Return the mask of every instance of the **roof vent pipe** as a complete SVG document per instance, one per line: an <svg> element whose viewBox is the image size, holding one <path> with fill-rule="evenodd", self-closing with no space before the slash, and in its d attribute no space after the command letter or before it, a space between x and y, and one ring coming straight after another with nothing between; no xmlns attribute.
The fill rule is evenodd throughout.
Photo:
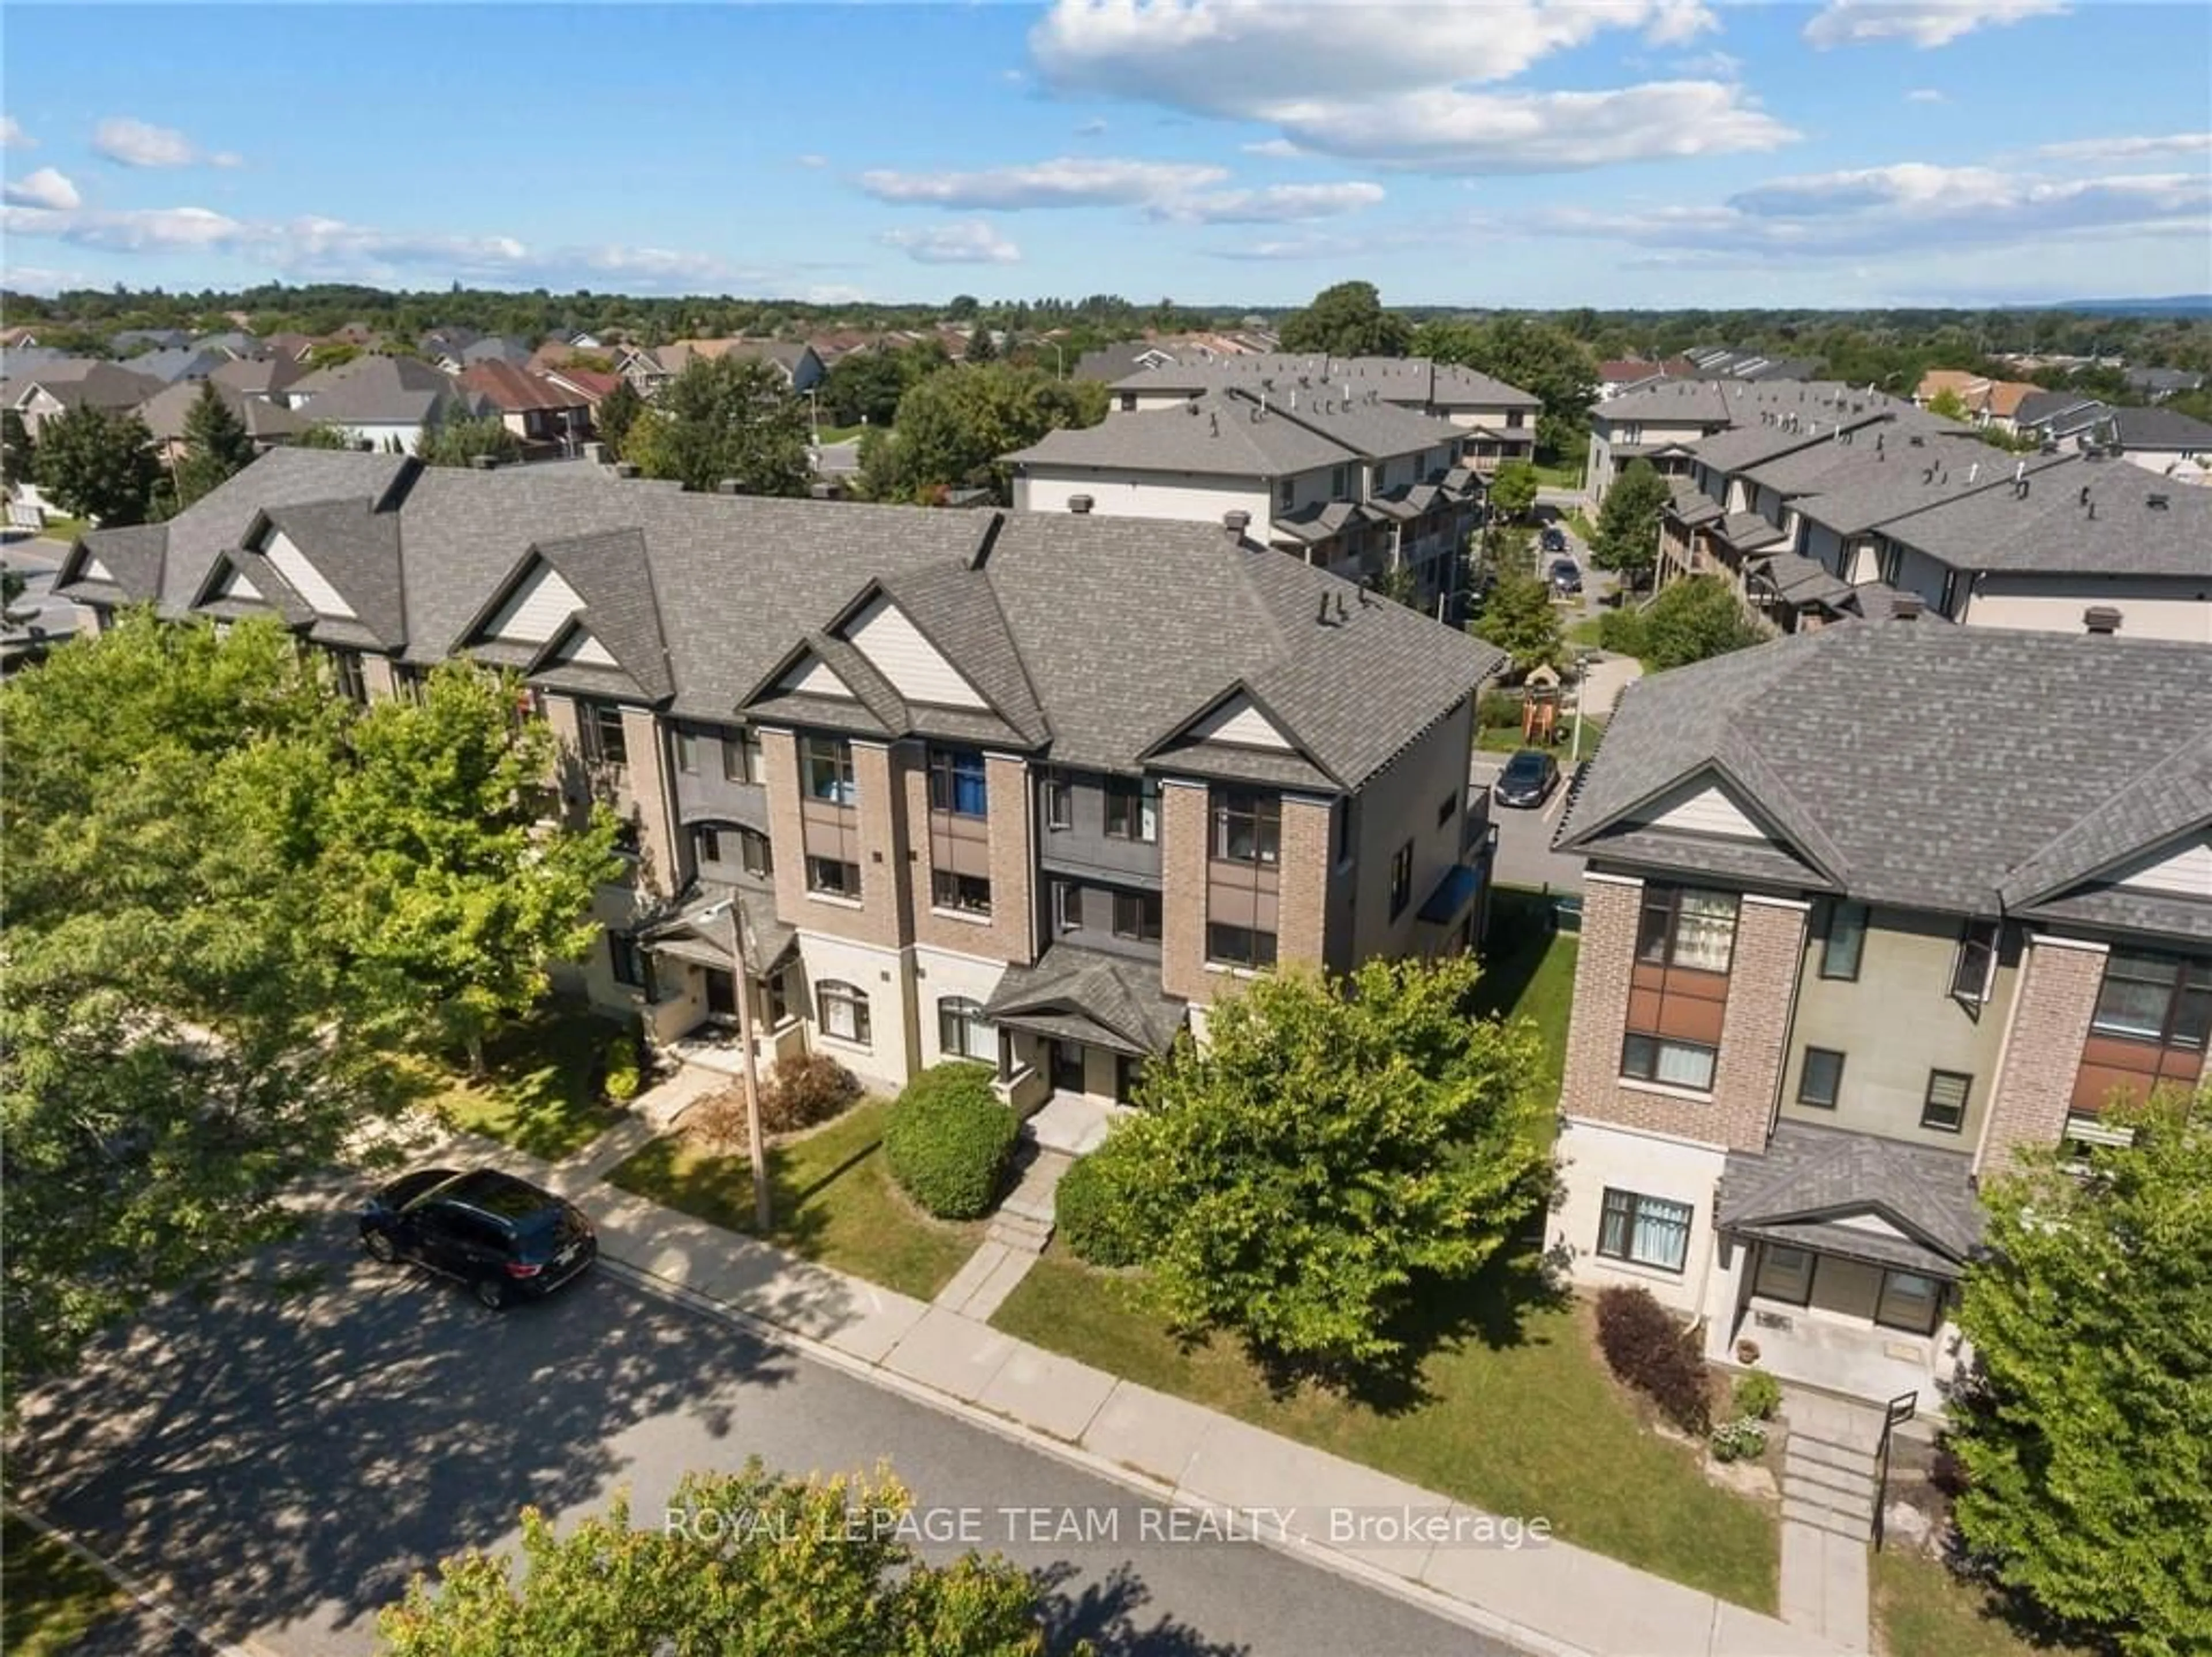
<svg viewBox="0 0 2212 1657"><path fill-rule="evenodd" d="M1899 621L1913 621L1922 614L1923 600L1918 594L1911 593L1899 593L1893 599L1892 610L1893 618Z"/></svg>
<svg viewBox="0 0 2212 1657"><path fill-rule="evenodd" d="M1237 509L1225 513L1222 521L1224 530L1231 539L1242 541L1250 521L1250 513Z"/></svg>
<svg viewBox="0 0 2212 1657"><path fill-rule="evenodd" d="M2116 607L2106 606L2093 606L2084 611L2083 624L2087 634L2108 636L2117 633L2123 619L2121 612Z"/></svg>
<svg viewBox="0 0 2212 1657"><path fill-rule="evenodd" d="M1094 504L1093 497L1090 494L1078 493L1069 496L1066 504L1070 513L1076 515L1086 515L1091 513Z"/></svg>

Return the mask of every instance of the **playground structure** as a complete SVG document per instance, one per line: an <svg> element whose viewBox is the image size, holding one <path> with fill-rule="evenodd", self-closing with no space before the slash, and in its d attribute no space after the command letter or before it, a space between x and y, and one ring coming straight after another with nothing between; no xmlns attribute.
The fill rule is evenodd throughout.
<svg viewBox="0 0 2212 1657"><path fill-rule="evenodd" d="M1548 667L1540 667L1530 673L1526 679L1521 734L1525 746L1555 746L1563 737L1560 716L1563 698L1559 673Z"/></svg>

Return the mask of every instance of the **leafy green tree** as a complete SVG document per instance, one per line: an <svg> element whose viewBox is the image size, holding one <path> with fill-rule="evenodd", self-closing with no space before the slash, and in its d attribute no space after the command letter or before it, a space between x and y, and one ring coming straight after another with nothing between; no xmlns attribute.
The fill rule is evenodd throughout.
<svg viewBox="0 0 2212 1657"><path fill-rule="evenodd" d="M1473 1019L1466 1009L1480 967L1463 955L1431 963L1372 959L1344 982L1304 975L1264 976L1214 1008L1205 1050L1185 1039L1140 1084L1146 1109L1118 1125L1097 1155L1103 1180L1131 1236L1145 1238L1146 1290L1179 1328L1237 1331L1262 1355L1351 1379L1401 1362L1409 1355L1405 1321L1426 1291L1480 1270L1544 1197L1550 1172L1536 1128L1540 1041L1532 1026Z"/></svg>
<svg viewBox="0 0 2212 1657"><path fill-rule="evenodd" d="M988 326L980 326L969 337L963 361L971 364L987 363L996 359L998 352Z"/></svg>
<svg viewBox="0 0 2212 1657"><path fill-rule="evenodd" d="M726 479L735 479L745 494L804 495L811 477L808 411L768 362L726 356L714 359L694 358L662 393L655 412L660 422L640 445L641 421L634 423L627 441L637 453L625 453L647 476L679 480L687 490L709 492Z"/></svg>
<svg viewBox="0 0 2212 1657"><path fill-rule="evenodd" d="M1929 413L1962 423L1968 422L1972 417L1964 398L1956 389L1946 387L1929 398L1925 406Z"/></svg>
<svg viewBox="0 0 2212 1657"><path fill-rule="evenodd" d="M891 1477L803 1480L773 1477L755 1459L738 1471L687 1475L656 1521L635 1526L626 1496L562 1535L536 1508L523 1510L520 1561L474 1549L442 1562L435 1584L418 1575L402 1603L380 1612L378 1629L392 1657L466 1657L526 1651L541 1657L595 1657L608 1652L713 1653L720 1657L1040 1657L1044 1649L1036 1590L1026 1572L1000 1557L968 1553L944 1565L924 1562L905 1539L913 1509L911 1495Z"/></svg>
<svg viewBox="0 0 2212 1657"><path fill-rule="evenodd" d="M598 436L617 459L627 459L624 446L630 431L645 408L644 399L627 379L623 379L602 399L593 415L593 424Z"/></svg>
<svg viewBox="0 0 2212 1657"><path fill-rule="evenodd" d="M862 448L862 488L872 499L918 501L956 487L986 487L994 490L1002 503L1008 496L1001 456L1036 442L1053 429L1094 424L1104 417L1107 398L1103 383L1056 381L1048 374L1002 363L989 363L924 378L901 397L894 432L872 437Z"/></svg>
<svg viewBox="0 0 2212 1657"><path fill-rule="evenodd" d="M1525 557L1508 552L1497 567L1500 574L1470 625L1470 631L1507 654L1512 672L1518 677L1560 660L1563 639L1561 625L1547 582L1526 571Z"/></svg>
<svg viewBox="0 0 2212 1657"><path fill-rule="evenodd" d="M1592 562L1599 568L1616 572L1631 588L1641 585L1656 564L1661 516L1673 496L1668 484L1647 461L1638 457L1624 468L1605 496L1589 547Z"/></svg>
<svg viewBox="0 0 2212 1657"><path fill-rule="evenodd" d="M45 493L71 516L91 519L107 527L146 522L163 472L149 428L136 412L117 413L87 404L44 422L37 448L38 478Z"/></svg>
<svg viewBox="0 0 2212 1657"><path fill-rule="evenodd" d="M945 315L949 320L957 323L969 322L975 318L980 309L980 301L974 295L963 294L954 296L946 308Z"/></svg>
<svg viewBox="0 0 2212 1657"><path fill-rule="evenodd" d="M598 886L617 876L615 818L603 806L568 832L548 837L538 825L538 787L555 763L552 735L542 722L514 720L515 684L464 663L445 664L431 673L420 701L399 698L374 703L351 727L351 764L331 787L328 915L349 971L349 998L402 1038L466 1049L473 1069L482 1069L482 1041L502 1021L525 1013L546 993L548 965L583 956L598 933L590 909Z"/></svg>
<svg viewBox="0 0 2212 1657"><path fill-rule="evenodd" d="M348 343L335 341L318 343L310 348L303 360L306 366L312 370L341 366L357 359L363 354L360 347Z"/></svg>
<svg viewBox="0 0 2212 1657"><path fill-rule="evenodd" d="M457 468L471 466L478 455L489 455L501 463L520 460L523 452L521 442L496 413L471 416L456 405L448 405L444 416L425 429L416 448L416 456L428 466Z"/></svg>
<svg viewBox="0 0 2212 1657"><path fill-rule="evenodd" d="M37 448L20 412L12 406L0 411L0 484L11 484L22 480L35 479Z"/></svg>
<svg viewBox="0 0 2212 1657"><path fill-rule="evenodd" d="M1284 319L1278 333L1285 351L1344 356L1407 356L1413 331L1401 316L1382 309L1376 288L1365 281L1349 281L1333 285L1316 295L1307 308Z"/></svg>
<svg viewBox="0 0 2212 1657"><path fill-rule="evenodd" d="M1536 434L1539 448L1555 455L1577 449L1586 440L1588 415L1595 401L1598 382L1597 359L1590 349L1566 331L1523 317L1505 315L1483 323L1435 322L1424 325L1413 337L1412 354L1471 368L1538 396L1542 403Z"/></svg>
<svg viewBox="0 0 2212 1657"><path fill-rule="evenodd" d="M1670 584L1640 612L1641 659L1653 671L1686 665L1759 643L1765 636L1749 618L1731 586L1718 576L1698 576Z"/></svg>
<svg viewBox="0 0 2212 1657"><path fill-rule="evenodd" d="M255 456L253 442L242 420L223 399L214 381L204 381L184 422L184 452L173 469L178 508L187 507L250 464Z"/></svg>
<svg viewBox="0 0 2212 1657"><path fill-rule="evenodd" d="M2126 1657L2177 1657L2212 1648L2212 1482L2206 1462L2212 1427L2212 1084L2190 1102L2176 1095L2117 1112L2114 1120L2136 1130L2132 1145L2029 1152L2018 1172L1990 1180L1984 1190L1986 1252L1967 1272L1957 1321L1977 1355L1978 1374L1954 1410L1950 1443L1968 1476L1954 1517L1971 1555L2049 1613L2101 1636Z"/></svg>
<svg viewBox="0 0 2212 1657"><path fill-rule="evenodd" d="M1521 460L1502 462L1490 480L1489 504L1509 518L1518 519L1525 516L1536 503L1540 487L1540 479L1533 465Z"/></svg>
<svg viewBox="0 0 2212 1657"><path fill-rule="evenodd" d="M829 369L818 395L834 423L842 426L860 425L887 426L894 421L899 399L911 381L902 355L885 350L866 350L848 353Z"/></svg>
<svg viewBox="0 0 2212 1657"><path fill-rule="evenodd" d="M317 422L307 426L291 439L293 447L319 450L347 450L353 447L352 439L345 430L326 423Z"/></svg>

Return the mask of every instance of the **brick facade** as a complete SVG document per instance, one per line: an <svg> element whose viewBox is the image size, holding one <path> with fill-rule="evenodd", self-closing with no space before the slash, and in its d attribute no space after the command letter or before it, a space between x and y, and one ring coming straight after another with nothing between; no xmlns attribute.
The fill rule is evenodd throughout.
<svg viewBox="0 0 2212 1657"><path fill-rule="evenodd" d="M2002 1173L2010 1167L2019 1148L2057 1144L2064 1129L2082 1051L2101 986L2106 957L2105 950L2030 935L2019 979L2003 1054L1976 1161L1977 1174Z"/></svg>
<svg viewBox="0 0 2212 1657"><path fill-rule="evenodd" d="M1164 993L1200 1005L1211 1002L1213 985L1205 965L1207 890L1208 792L1204 787L1165 783L1159 793L1159 828L1164 889L1161 972Z"/></svg>
<svg viewBox="0 0 2212 1657"><path fill-rule="evenodd" d="M932 947L1026 965L1034 959L1031 905L1031 813L1027 766L1018 758L990 753L986 758L992 912L988 922L937 913L932 901L934 866L929 823L928 779L925 766L915 765L905 770L906 823L911 832L907 864L911 872L912 935L916 941Z"/></svg>
<svg viewBox="0 0 2212 1657"><path fill-rule="evenodd" d="M763 728L760 732L761 773L768 809L777 916L787 924L812 926L806 888L796 737L790 730Z"/></svg>
<svg viewBox="0 0 2212 1657"><path fill-rule="evenodd" d="M621 809L635 813L640 826L640 861L637 872L639 889L661 898L672 897L680 883L680 865L673 837L672 810L665 777L661 722L650 710L624 706L621 711L626 758L619 802Z"/></svg>
<svg viewBox="0 0 2212 1657"><path fill-rule="evenodd" d="M1287 799L1282 802L1279 879L1278 959L1280 966L1320 968L1325 963L1332 810L1327 802Z"/></svg>
<svg viewBox="0 0 2212 1657"><path fill-rule="evenodd" d="M1641 881L1597 876L1586 884L1573 1008L1561 1097L1563 1113L1583 1120L1610 1123L1731 1148L1760 1151L1766 1143L1786 1047L1808 914L1803 905L1747 899L1741 903L1712 1094L1708 1100L1624 1081L1619 1075L1643 889Z"/></svg>

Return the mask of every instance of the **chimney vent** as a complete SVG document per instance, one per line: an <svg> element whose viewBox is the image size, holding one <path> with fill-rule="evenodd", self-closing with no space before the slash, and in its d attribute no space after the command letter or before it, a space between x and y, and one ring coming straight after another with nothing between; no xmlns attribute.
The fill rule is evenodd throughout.
<svg viewBox="0 0 2212 1657"><path fill-rule="evenodd" d="M637 478L641 474L639 466L635 462L620 461L615 466L616 476L620 478L631 479Z"/></svg>
<svg viewBox="0 0 2212 1657"><path fill-rule="evenodd" d="M1222 520L1224 530L1231 539L1242 541L1250 521L1250 513L1241 509L1226 512Z"/></svg>
<svg viewBox="0 0 2212 1657"><path fill-rule="evenodd" d="M603 465L607 458L606 446L603 442L592 441L583 443L580 447L580 457L592 465Z"/></svg>
<svg viewBox="0 0 2212 1657"><path fill-rule="evenodd" d="M2122 622L2122 613L2118 608L2108 606L2093 606L2084 611L2083 624L2088 634L2109 636L2117 633Z"/></svg>
<svg viewBox="0 0 2212 1657"><path fill-rule="evenodd" d="M1094 504L1093 497L1090 494L1078 493L1068 497L1067 507L1070 513L1078 515L1085 515L1091 513Z"/></svg>
<svg viewBox="0 0 2212 1657"><path fill-rule="evenodd" d="M1899 593L1893 600L1893 615L1894 619L1900 621L1913 621L1922 614L1923 602L1918 594L1911 593Z"/></svg>
<svg viewBox="0 0 2212 1657"><path fill-rule="evenodd" d="M2166 511L2170 509L2170 496L2162 492L2149 494L2146 498L2146 505L2148 509L2157 511Z"/></svg>
<svg viewBox="0 0 2212 1657"><path fill-rule="evenodd" d="M736 496L741 492L740 480L734 478L723 478L716 484L716 493L726 496Z"/></svg>

